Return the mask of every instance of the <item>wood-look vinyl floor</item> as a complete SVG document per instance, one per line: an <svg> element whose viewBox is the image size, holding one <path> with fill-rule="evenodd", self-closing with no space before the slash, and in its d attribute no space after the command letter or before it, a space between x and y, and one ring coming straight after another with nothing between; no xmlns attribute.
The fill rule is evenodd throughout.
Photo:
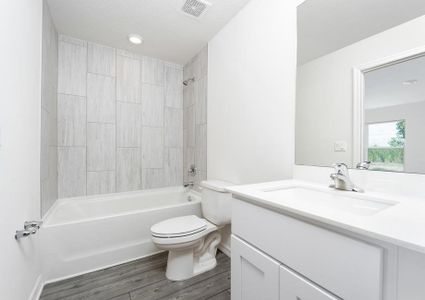
<svg viewBox="0 0 425 300"><path fill-rule="evenodd" d="M46 285L43 290L40 300L75 300L79 299L100 300L156 300L160 299L191 300L205 299L216 300L230 300L230 259L222 253L218 252L217 257L218 265L212 270L194 277L188 280L180 282L175 282L168 280L165 276L167 257L166 252L135 261L127 263Z"/></svg>

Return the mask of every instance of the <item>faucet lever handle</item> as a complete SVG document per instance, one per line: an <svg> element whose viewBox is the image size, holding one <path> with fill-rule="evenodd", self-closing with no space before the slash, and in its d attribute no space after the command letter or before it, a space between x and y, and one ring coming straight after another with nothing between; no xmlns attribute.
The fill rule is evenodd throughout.
<svg viewBox="0 0 425 300"><path fill-rule="evenodd" d="M340 162L341 163L337 163L333 164L334 170L335 168L336 173L341 174L347 176L348 174L348 168L347 164Z"/></svg>
<svg viewBox="0 0 425 300"><path fill-rule="evenodd" d="M38 230L41 226L43 222L41 221L25 221L24 225L24 229L26 230L30 230L34 228Z"/></svg>

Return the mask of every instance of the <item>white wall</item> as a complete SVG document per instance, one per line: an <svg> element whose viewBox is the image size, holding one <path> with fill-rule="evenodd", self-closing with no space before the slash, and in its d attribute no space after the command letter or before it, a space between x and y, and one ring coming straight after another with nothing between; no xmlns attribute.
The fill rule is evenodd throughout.
<svg viewBox="0 0 425 300"><path fill-rule="evenodd" d="M401 105L387 107L367 110L365 112L365 123L373 123L393 121L402 120L406 120L406 131L404 156L405 162L405 171L411 173L425 173L425 141L424 137L425 119L424 115L425 111L425 102L420 102L416 103L412 103Z"/></svg>
<svg viewBox="0 0 425 300"><path fill-rule="evenodd" d="M328 166L338 161L352 163L352 68L380 58L395 54L421 46L425 45L425 16L401 25L310 62L298 67L297 85L296 132L296 164ZM348 151L344 153L334 152L334 141L347 140Z"/></svg>
<svg viewBox="0 0 425 300"><path fill-rule="evenodd" d="M238 184L283 179L291 177L294 158L294 122L296 51L296 1L269 0L266 6L263 0L252 0L209 42L208 107L208 178L216 178L233 182Z"/></svg>
<svg viewBox="0 0 425 300"><path fill-rule="evenodd" d="M0 264L0 290L2 299L15 300L28 299L40 272L38 257L37 235L18 242L14 240L14 233L17 228L21 230L24 220L40 219L40 124L41 102L41 56L42 0L21 0L19 1L0 1L0 34L2 41L0 60L0 125L1 135L0 158L0 200L2 205L0 211L0 243L1 247Z"/></svg>

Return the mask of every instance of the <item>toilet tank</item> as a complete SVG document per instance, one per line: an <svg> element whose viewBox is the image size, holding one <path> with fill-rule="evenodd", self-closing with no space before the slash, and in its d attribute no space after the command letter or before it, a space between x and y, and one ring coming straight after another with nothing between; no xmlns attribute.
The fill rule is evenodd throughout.
<svg viewBox="0 0 425 300"><path fill-rule="evenodd" d="M228 182L217 180L208 180L201 182L202 192L202 211L203 217L214 224L218 226L230 224L231 220L231 201L232 197L230 193L226 191L226 188L235 185Z"/></svg>

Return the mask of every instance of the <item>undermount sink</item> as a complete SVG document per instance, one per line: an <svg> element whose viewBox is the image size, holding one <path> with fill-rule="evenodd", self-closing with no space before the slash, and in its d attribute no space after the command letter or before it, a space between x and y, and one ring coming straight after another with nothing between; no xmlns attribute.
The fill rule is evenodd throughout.
<svg viewBox="0 0 425 300"><path fill-rule="evenodd" d="M351 192L313 189L308 187L283 187L263 190L263 192L267 193L267 198L272 201L280 204L303 210L324 210L338 212L344 212L357 215L366 216L370 216L378 213L397 204L396 202L378 198L370 197L365 194L360 194Z"/></svg>

